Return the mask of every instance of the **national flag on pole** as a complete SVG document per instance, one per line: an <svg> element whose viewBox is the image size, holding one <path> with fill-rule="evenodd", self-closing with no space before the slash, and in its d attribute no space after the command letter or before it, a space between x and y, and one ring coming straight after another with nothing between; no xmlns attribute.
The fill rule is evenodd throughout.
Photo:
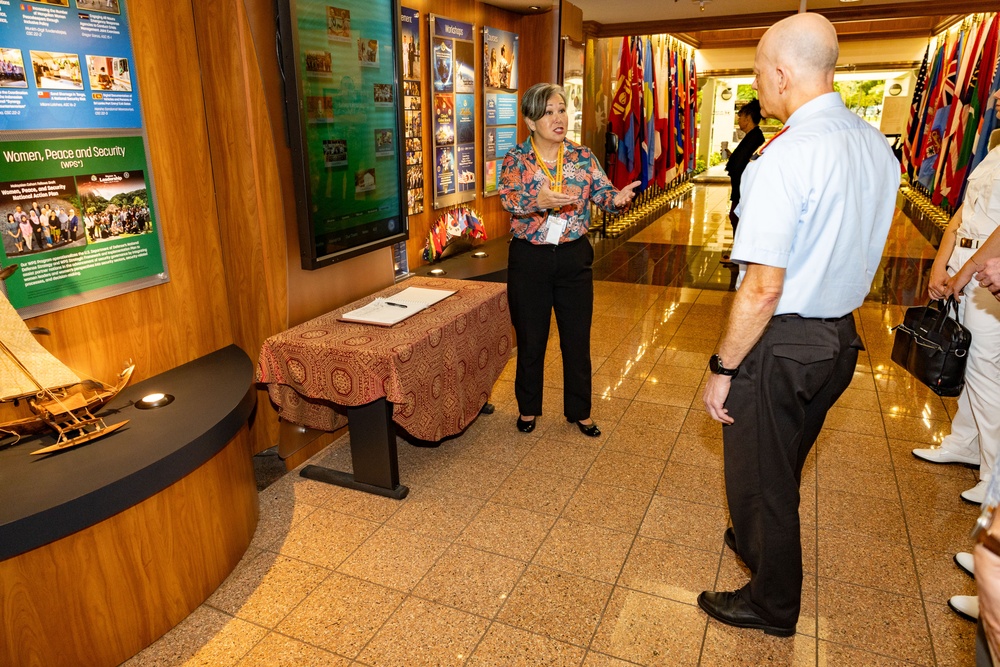
<svg viewBox="0 0 1000 667"><path fill-rule="evenodd" d="M927 85L920 107L914 120L916 127L915 135L911 151L910 159L915 174L920 168L926 156L927 141L929 133L927 131L936 108L936 103L939 85L944 66L946 43L941 43L936 50Z"/></svg>
<svg viewBox="0 0 1000 667"><path fill-rule="evenodd" d="M1000 53L994 56L992 84L982 92L985 92L985 99L981 98L981 109L985 110L981 124L979 128L973 156L970 162L969 172L970 174L987 155L990 136L1000 123L997 119L996 114L990 111L993 107L989 106L991 94L1000 88ZM1000 36L994 36L994 50L1000 52L1000 46L996 41ZM998 31L998 23L994 23L994 31ZM995 21L1000 22L1000 18L995 18Z"/></svg>
<svg viewBox="0 0 1000 667"><path fill-rule="evenodd" d="M693 49L690 54L689 79L689 91L688 95L689 105L689 146L688 171L693 171L696 166L696 150L698 130L698 126L696 122L697 112L697 81L695 57Z"/></svg>
<svg viewBox="0 0 1000 667"><path fill-rule="evenodd" d="M640 187L643 190L655 182L655 151L657 134L655 125L656 121L656 102L655 79L653 51L651 39L646 36L643 54L643 139L642 144L643 156L641 178L642 183Z"/></svg>
<svg viewBox="0 0 1000 667"><path fill-rule="evenodd" d="M927 80L928 70L928 61L930 53L930 46L928 42L917 77L911 101L910 114L903 139L902 162L902 168L906 172L908 179L912 181L914 169L911 157L914 142L917 136L917 130L922 124L916 120L920 109L925 85Z"/></svg>
<svg viewBox="0 0 1000 667"><path fill-rule="evenodd" d="M655 103L655 117L654 125L656 132L656 142L654 168L656 179L656 184L661 188L665 188L668 180L668 153L667 148L669 137L667 112L668 114L667 93L669 88L666 67L664 62L667 45L663 38L659 38L654 59Z"/></svg>
<svg viewBox="0 0 1000 667"><path fill-rule="evenodd" d="M619 137L623 136L632 103L631 95L632 88L629 81L632 70L630 58L631 54L628 37L623 37L619 61L619 69L614 96L611 106L610 121L612 132Z"/></svg>
<svg viewBox="0 0 1000 667"><path fill-rule="evenodd" d="M635 85L633 92L634 107L637 114L636 123L638 130L636 137L636 153L638 160L635 171L635 179L642 180L642 176L645 169L645 153L643 147L645 139L644 110L644 46L642 37L634 37L635 58L634 62L635 68L633 81ZM640 183L640 188L645 187Z"/></svg>
<svg viewBox="0 0 1000 667"><path fill-rule="evenodd" d="M967 126L971 120L974 112L969 106L970 85L982 53L982 43L986 31L980 23L972 23L966 35L961 50L962 55L956 74L955 85L946 133L942 145L942 158L939 158L937 176L932 200L935 205L939 205L943 202L953 205L957 200L961 184L956 178L958 163ZM974 119L978 126L978 115Z"/></svg>
<svg viewBox="0 0 1000 667"><path fill-rule="evenodd" d="M942 146L942 139L947 129L947 121L950 111L951 92L954 88L954 80L957 75L957 61L960 40L957 35L952 35L945 43L942 66L924 121L929 129L924 132L918 155L922 172L925 168L925 161L931 167L929 174L917 177L929 192L933 192Z"/></svg>
<svg viewBox="0 0 1000 667"><path fill-rule="evenodd" d="M473 209L469 209L468 218L468 223L471 236L476 239L487 239L487 233L478 213Z"/></svg>
<svg viewBox="0 0 1000 667"><path fill-rule="evenodd" d="M642 168L641 157L641 148L642 136L644 131L643 120L644 79L642 70L643 66L643 51L641 38L635 37L633 41L633 55L632 98L635 102L632 106L632 121L633 133L632 142L634 146L635 160L634 164L628 175L628 180L624 181L623 186L640 179Z"/></svg>
<svg viewBox="0 0 1000 667"><path fill-rule="evenodd" d="M448 245L448 239L446 218L447 214L442 216L435 222L433 230L435 235L436 245L439 253Z"/></svg>
<svg viewBox="0 0 1000 667"><path fill-rule="evenodd" d="M631 98L632 88L630 80L632 71L631 60L631 50L628 37L623 37L619 60L619 70L609 116L611 132L616 136L618 145L622 142L626 134L626 129L631 113L631 107L633 102ZM618 180L618 172L622 167L618 164L617 153L607 156L609 176L613 183Z"/></svg>
<svg viewBox="0 0 1000 667"><path fill-rule="evenodd" d="M976 147L976 140L988 99L990 90L986 85L991 81L997 54L998 20L997 16L993 14L982 26L978 60L975 66L967 95L965 126L961 136L961 143L949 186L950 190L945 196L951 206L956 209L963 200L968 176L971 171L972 158Z"/></svg>
<svg viewBox="0 0 1000 667"><path fill-rule="evenodd" d="M684 75L681 71L680 53L673 50L670 54L670 69L673 73L674 85L674 152L677 156L677 168L682 174L684 171L684 99L685 95L684 86Z"/></svg>
<svg viewBox="0 0 1000 667"><path fill-rule="evenodd" d="M666 119L666 142L663 149L667 154L667 182L673 181L677 174L677 154L676 147L677 137L676 133L677 99L676 92L677 88L676 67L674 57L675 53L672 43L666 54L665 61L668 89L666 95L667 102Z"/></svg>
<svg viewBox="0 0 1000 667"><path fill-rule="evenodd" d="M618 150L611 180L617 188L623 188L635 179L640 170L638 151L639 147L639 123L642 92L641 76L637 77L639 71L636 60L637 53L634 47L634 38L623 38L622 53L617 87L611 109L612 130L618 138Z"/></svg>

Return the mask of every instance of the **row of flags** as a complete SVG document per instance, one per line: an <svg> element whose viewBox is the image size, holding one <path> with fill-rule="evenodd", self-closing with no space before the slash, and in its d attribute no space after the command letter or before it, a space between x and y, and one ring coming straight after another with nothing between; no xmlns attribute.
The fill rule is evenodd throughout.
<svg viewBox="0 0 1000 667"><path fill-rule="evenodd" d="M433 261L439 257L449 242L458 237L465 236L478 240L487 240L487 233L482 221L482 214L472 207L460 206L443 212L435 221L430 228L423 252L423 258L428 261Z"/></svg>
<svg viewBox="0 0 1000 667"><path fill-rule="evenodd" d="M953 211L961 204L968 176L986 155L990 133L997 127L996 115L990 112L989 95L1000 87L1000 18L995 14L973 16L958 29L941 38L934 49L928 44L917 78L904 142L902 162L911 184L926 191L935 205Z"/></svg>
<svg viewBox="0 0 1000 667"><path fill-rule="evenodd" d="M640 191L653 184L663 188L677 177L695 169L695 146L697 139L697 82L694 51L673 39L657 36L655 45L652 37L623 37L620 54L618 78L611 105L609 125L617 140L617 151L610 151L607 157L607 173L615 187L621 188L636 180L641 181Z"/></svg>

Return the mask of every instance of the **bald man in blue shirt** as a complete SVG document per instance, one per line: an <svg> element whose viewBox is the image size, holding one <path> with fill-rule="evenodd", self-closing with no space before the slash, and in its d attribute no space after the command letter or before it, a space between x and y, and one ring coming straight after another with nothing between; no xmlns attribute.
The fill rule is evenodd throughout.
<svg viewBox="0 0 1000 667"><path fill-rule="evenodd" d="M794 635L801 605L802 564L799 518L799 484L802 467L830 408L851 382L861 344L851 312L862 304L878 268L893 214L901 169L883 135L848 110L832 86L839 51L835 29L821 14L801 13L774 24L760 40L754 62L755 84L763 115L784 122L783 130L758 150L743 176L732 260L741 265L741 279L704 394L707 412L723 425L726 492L733 525L723 538L751 570L750 582L736 592L702 592L697 602L709 615L728 625L760 629L777 637Z"/></svg>

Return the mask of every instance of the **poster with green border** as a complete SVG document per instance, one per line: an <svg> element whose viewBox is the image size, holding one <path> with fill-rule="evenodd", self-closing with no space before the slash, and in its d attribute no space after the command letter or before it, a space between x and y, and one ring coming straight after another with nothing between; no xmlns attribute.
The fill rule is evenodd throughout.
<svg viewBox="0 0 1000 667"><path fill-rule="evenodd" d="M74 138L0 142L0 216L2 220L3 248L0 266L18 265L18 269L3 284L7 297L24 318L167 281L160 232L153 205L150 174L142 136L124 137Z"/></svg>

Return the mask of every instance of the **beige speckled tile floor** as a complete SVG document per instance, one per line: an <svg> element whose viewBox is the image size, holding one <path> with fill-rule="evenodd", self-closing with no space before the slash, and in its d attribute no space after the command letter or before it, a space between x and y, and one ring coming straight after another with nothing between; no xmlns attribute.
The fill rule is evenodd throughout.
<svg viewBox="0 0 1000 667"><path fill-rule="evenodd" d="M727 271L715 277L724 290L690 288L710 275L658 286L626 252L615 267L621 244L607 250L596 292L594 415L605 435L592 441L561 419L561 363L554 327L545 392L546 413L530 436L516 432L512 360L494 391L495 414L482 416L461 436L436 448L417 448L399 440L401 479L412 490L403 502L374 497L287 474L260 493L261 517L253 544L240 565L208 601L164 637L125 664L129 666L419 666L423 665L625 667L639 665L757 666L972 665L974 627L946 608L948 595L975 593L975 583L950 561L955 550L969 547L968 533L977 510L959 500L958 492L976 482L974 470L918 462L909 452L946 434L956 405L917 386L890 363L888 326L901 319L901 308L891 281L855 314L867 346L850 389L831 415L803 473L801 517L805 576L798 634L785 640L712 622L694 604L700 590L742 586L749 572L721 543L728 520L722 474L721 428L700 407L701 387L729 300ZM715 269L692 239L712 240L715 254L730 234L725 219L727 188L698 186L689 200L629 242L685 244L688 264ZM911 249L887 261L924 261L934 253L912 228L894 231L895 247ZM350 466L347 435L313 459L327 465Z"/></svg>

